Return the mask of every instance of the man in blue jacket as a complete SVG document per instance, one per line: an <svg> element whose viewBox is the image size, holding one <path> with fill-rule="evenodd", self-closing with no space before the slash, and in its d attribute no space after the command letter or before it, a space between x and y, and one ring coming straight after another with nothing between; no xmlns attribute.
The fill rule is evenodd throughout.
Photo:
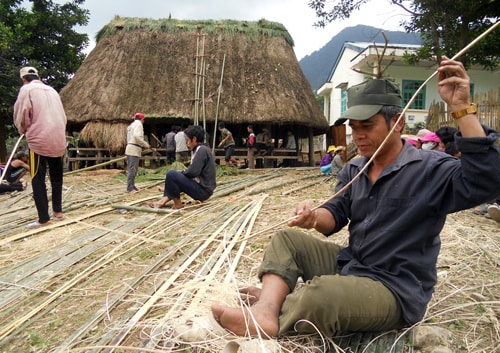
<svg viewBox="0 0 500 353"><path fill-rule="evenodd" d="M316 238L294 229L281 230L272 238L259 270L262 288L253 287L242 289L241 293L253 295L254 301L249 310L213 304L212 312L216 320L225 328L238 335L253 336L260 334L273 337L293 331L300 333L313 333L317 330L331 337L338 331L379 331L395 329L414 324L423 318L437 281L436 264L441 242L439 235L448 214L473 207L500 194L500 151L495 143L498 134L480 124L476 116L476 108L470 99L470 81L462 63L443 57L438 72L438 91L460 126L455 138L461 160L440 152L416 149L400 137L406 122L399 118L402 111L400 91L391 81L374 79L352 87L348 91L348 109L337 123L341 124L348 120L360 156L346 165L338 175L337 192L360 175L341 195L314 209L304 202L297 205L287 225L316 230L327 236L337 232L345 226L349 226L349 245L345 247ZM307 283L302 288L294 291L299 276ZM360 174L371 158L367 169Z"/></svg>
<svg viewBox="0 0 500 353"><path fill-rule="evenodd" d="M149 203L149 206L153 208L163 208L169 201L173 201L173 209L179 209L183 207L181 200L181 193L185 193L197 201L206 201L212 194L216 187L216 167L212 152L208 146L204 144L205 134L205 130L200 126L190 126L184 130L185 139L188 147L192 152L191 163L185 171L169 170L166 175L165 182L164 195L162 199L156 202Z"/></svg>

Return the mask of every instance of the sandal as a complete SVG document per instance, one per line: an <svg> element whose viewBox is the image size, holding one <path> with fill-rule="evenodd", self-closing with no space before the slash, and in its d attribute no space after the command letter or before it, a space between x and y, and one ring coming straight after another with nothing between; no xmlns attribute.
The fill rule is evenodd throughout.
<svg viewBox="0 0 500 353"><path fill-rule="evenodd" d="M51 222L49 221L42 224L37 221L30 223L26 225L26 228L31 229L35 229L46 226L51 224Z"/></svg>
<svg viewBox="0 0 500 353"><path fill-rule="evenodd" d="M479 215L485 215L487 212L488 205L487 204L480 206L476 207L473 211L474 214Z"/></svg>
<svg viewBox="0 0 500 353"><path fill-rule="evenodd" d="M488 207L487 211L490 218L498 222L500 222L500 206L492 204Z"/></svg>

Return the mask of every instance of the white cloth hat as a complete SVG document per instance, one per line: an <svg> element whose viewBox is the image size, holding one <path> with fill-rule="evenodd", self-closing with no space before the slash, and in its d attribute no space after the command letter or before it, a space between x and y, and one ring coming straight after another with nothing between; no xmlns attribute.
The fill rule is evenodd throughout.
<svg viewBox="0 0 500 353"><path fill-rule="evenodd" d="M38 75L38 71L33 67L24 67L20 69L20 77L22 78L27 75L32 74L39 76Z"/></svg>

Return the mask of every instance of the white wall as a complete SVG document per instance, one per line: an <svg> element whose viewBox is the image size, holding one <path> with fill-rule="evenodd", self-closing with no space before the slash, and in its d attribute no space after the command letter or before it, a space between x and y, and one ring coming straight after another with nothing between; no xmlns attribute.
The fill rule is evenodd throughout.
<svg viewBox="0 0 500 353"><path fill-rule="evenodd" d="M360 83L365 80L365 75L350 69L365 58L356 51L345 46L329 85L324 87L325 107L324 113L331 126L340 117L341 101L341 89L336 87L343 83L347 83L349 87ZM436 70L437 64L426 67L422 67L403 65L392 65L387 68L383 76L395 80L396 85L401 86L403 80L413 80L426 81ZM437 78L435 74L425 87L425 110L408 109L406 112L406 123L410 126L420 122L425 122L429 108L432 103L441 101L437 87ZM495 72L473 69L468 70L471 81L474 85L474 92L476 93L499 89L500 69ZM347 143L351 143L351 131L348 125L346 128L347 139ZM319 94L323 93L320 88Z"/></svg>

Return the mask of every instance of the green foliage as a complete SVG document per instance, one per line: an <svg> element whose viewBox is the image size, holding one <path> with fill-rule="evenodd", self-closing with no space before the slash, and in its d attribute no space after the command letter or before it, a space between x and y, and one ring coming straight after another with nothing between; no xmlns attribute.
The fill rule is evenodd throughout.
<svg viewBox="0 0 500 353"><path fill-rule="evenodd" d="M500 19L500 0L477 0L472 2L468 0L441 0L437 2L433 0L415 0L411 6L411 11L416 14L404 25L407 32L419 31L422 35L424 47L413 56L414 60L432 59L439 61L442 55L452 57L463 48ZM500 50L500 30L496 30L479 42L460 58L466 67L473 65L480 65L488 69L495 69L500 63L498 54ZM402 0L392 0L395 4L402 3Z"/></svg>
<svg viewBox="0 0 500 353"><path fill-rule="evenodd" d="M473 1L467 0L386 0L391 4L399 7L410 13L411 19L403 23L405 29L408 33L415 32L421 33L423 46L417 53L405 55L408 63L416 63L421 60L434 60L439 61L442 55L452 57L487 29L500 19L500 0L477 0ZM499 55L500 51L500 30L496 29L473 47L459 59L468 67L472 65L480 65L485 68L493 70L500 65ZM354 12L371 0L337 0L332 2L325 0L309 0L309 6L315 10L318 20L316 26L324 26L328 23L349 18Z"/></svg>
<svg viewBox="0 0 500 353"><path fill-rule="evenodd" d="M235 166L225 166L217 165L216 168L216 177L219 178L225 176L238 175L238 168Z"/></svg>
<svg viewBox="0 0 500 353"><path fill-rule="evenodd" d="M419 122L415 124L414 123L414 128L417 129L424 129L426 125L425 122Z"/></svg>
<svg viewBox="0 0 500 353"><path fill-rule="evenodd" d="M30 54L28 57L23 58L27 63L36 62L40 73L46 83L58 90L62 89L86 57L83 51L89 43L87 34L78 33L72 28L78 25L83 26L88 23L89 11L79 7L86 0L74 0L61 5L55 4L50 0L30 0L33 4L31 13L25 29L30 35L24 40Z"/></svg>
<svg viewBox="0 0 500 353"><path fill-rule="evenodd" d="M62 4L55 4L50 0L32 0L28 2L20 0L1 0L0 5L0 141L5 141L16 134L12 135L6 130L6 126L12 126L13 106L18 93L20 84L19 69L23 66L31 65L37 68L43 81L52 86L57 90L62 89L84 60L84 55L83 51L88 44L88 35L78 33L72 29L78 25L83 26L88 23L89 11L79 7L85 0L75 0ZM4 160L7 153L6 147L3 142L0 146L0 160ZM30 9L25 8L30 5Z"/></svg>

